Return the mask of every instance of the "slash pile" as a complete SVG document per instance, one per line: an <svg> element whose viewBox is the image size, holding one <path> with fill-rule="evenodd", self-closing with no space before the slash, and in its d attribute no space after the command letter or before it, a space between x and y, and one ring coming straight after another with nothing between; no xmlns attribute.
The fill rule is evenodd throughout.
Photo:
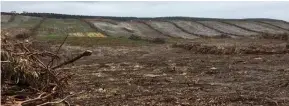
<svg viewBox="0 0 289 106"><path fill-rule="evenodd" d="M251 45L247 46L235 45L223 46L225 45L220 46L214 45L209 45L197 43L177 43L172 45L172 47L176 48L180 48L191 51L195 53L208 54L225 54L229 55L234 54L285 54L289 53L289 50L284 43L284 45L263 45Z"/></svg>
<svg viewBox="0 0 289 106"><path fill-rule="evenodd" d="M1 104L30 106L33 105L45 105L61 103L69 104L65 100L68 96L65 97L65 95L69 95L64 91L67 85L67 81L71 78L72 74L69 74L57 69L63 66L71 63L79 59L84 56L92 55L90 51L86 51L82 54L76 57L71 60L66 61L61 64L53 66L54 60L60 61L60 57L56 54L51 52L45 51L41 51L34 48L33 43L27 40L19 39L8 36L8 33L2 31L1 34L1 96ZM64 98L57 101L54 101L59 98ZM50 61L46 61L48 57Z"/></svg>

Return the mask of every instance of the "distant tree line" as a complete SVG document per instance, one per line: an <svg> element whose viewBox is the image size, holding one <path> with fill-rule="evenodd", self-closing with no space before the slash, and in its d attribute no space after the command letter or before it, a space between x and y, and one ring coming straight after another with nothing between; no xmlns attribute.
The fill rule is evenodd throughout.
<svg viewBox="0 0 289 106"><path fill-rule="evenodd" d="M50 13L45 13L27 12L17 13L14 11L10 12L1 12L1 14L8 15L22 15L27 16L44 17L49 18L66 19L72 18L75 19L80 19L84 18L89 19L94 19L96 18L101 19L101 18L105 19L109 19L118 21L122 21L139 20L160 20L158 21L165 20L182 20L193 21L197 21L220 20L260 20L258 21L262 20L271 21L275 20L276 21L275 19L259 18L241 19L230 19L212 18L205 18L187 17L181 17L177 16L171 17L160 17L150 18L152 17L147 18L131 17L123 17L105 16L97 16L79 15L70 15L66 14Z"/></svg>

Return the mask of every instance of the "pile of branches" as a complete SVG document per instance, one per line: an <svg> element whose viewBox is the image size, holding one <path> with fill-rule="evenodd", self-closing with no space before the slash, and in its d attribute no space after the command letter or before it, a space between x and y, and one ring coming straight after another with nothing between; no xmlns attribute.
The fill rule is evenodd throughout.
<svg viewBox="0 0 289 106"><path fill-rule="evenodd" d="M222 46L210 45L195 43L177 43L172 45L172 47L176 48L180 48L191 51L194 53L205 54L216 54L221 55L226 54L224 55L239 54L284 54L289 53L289 51L288 47L284 46L285 47L279 46L270 46L252 45L243 47L241 46L239 47L235 45L231 46Z"/></svg>
<svg viewBox="0 0 289 106"><path fill-rule="evenodd" d="M61 103L70 104L64 100L75 94L70 94L67 92L65 92L68 82L72 75L57 69L66 65L74 62L82 57L91 55L91 51L88 50L81 54L75 57L70 60L64 61L62 63L54 65L55 61L61 61L58 55L59 50L66 40L59 46L58 50L54 53L46 51L40 51L34 48L33 43L27 40L19 39L11 37L6 33L1 33L1 96L1 104L15 105L16 104L24 106L34 106L38 105L41 106ZM48 59L50 61L44 61Z"/></svg>

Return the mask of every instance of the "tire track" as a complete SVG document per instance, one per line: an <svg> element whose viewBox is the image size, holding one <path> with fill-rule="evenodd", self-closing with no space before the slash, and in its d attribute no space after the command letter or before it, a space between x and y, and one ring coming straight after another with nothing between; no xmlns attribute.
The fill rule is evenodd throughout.
<svg viewBox="0 0 289 106"><path fill-rule="evenodd" d="M143 24L147 26L153 30L161 34L162 35L166 36L170 38L174 38L174 37L168 34L164 33L157 29L152 26L144 21L140 20L136 20L136 22Z"/></svg>
<svg viewBox="0 0 289 106"><path fill-rule="evenodd" d="M91 28L95 30L95 32L101 32L99 33L103 34L107 36L112 36L110 35L104 31L99 28L98 28L92 23L87 20L83 19L78 19L81 21L89 25L90 27Z"/></svg>
<svg viewBox="0 0 289 106"><path fill-rule="evenodd" d="M228 33L225 32L212 27L204 24L200 22L196 21L191 21L199 24L200 24L206 27L216 31L222 34L221 36L226 37L230 37L228 38L232 37L229 35L232 35L238 37L245 37L242 35L240 35Z"/></svg>

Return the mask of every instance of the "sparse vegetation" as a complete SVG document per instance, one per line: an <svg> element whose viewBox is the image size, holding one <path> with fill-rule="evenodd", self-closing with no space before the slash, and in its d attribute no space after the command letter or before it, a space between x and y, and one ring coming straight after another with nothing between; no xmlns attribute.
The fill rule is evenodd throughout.
<svg viewBox="0 0 289 106"><path fill-rule="evenodd" d="M235 45L228 46L228 45L221 46L209 45L204 45L197 43L182 43L180 44L173 44L172 47L182 48L193 52L195 53L208 54L285 54L289 53L289 51L286 47L285 45L268 46L260 45L251 45L247 46Z"/></svg>
<svg viewBox="0 0 289 106"><path fill-rule="evenodd" d="M270 34L266 33L254 38L247 37L235 38L228 38L226 33L219 34L220 38L212 37L199 37L195 39L184 39L180 37L172 37L164 34L168 33L173 33L177 36L181 36L182 30L174 30L166 29L167 32L160 30L151 26L142 27L138 29L129 23L123 22L133 19L141 19L143 18L125 17L108 17L109 21L114 22L113 26L118 27L119 23L127 25L134 31L135 35L130 36L131 33L121 37L105 36L106 32L110 32L114 27L104 32L92 23L81 19L61 19L65 18L96 18L92 16L79 16L58 14L40 13L24 13L21 15L46 16L49 18L60 18L45 20L42 24L39 20L30 27L21 28L13 27L1 30L1 104L13 105L20 104L28 106L52 104L69 106L69 104L74 105L186 105L197 105L201 106L206 105L250 105L287 106L289 102L288 68L289 56L288 34ZM175 17L169 17L165 18L155 18L153 21L182 19L187 20L208 20L204 19ZM153 35L146 38L145 34L149 32L154 29L161 36L167 36L163 38ZM29 39L25 36L31 36L32 31L37 31L36 36ZM145 18L139 22L145 24L144 20L151 20L151 18ZM151 30L143 31L137 31L143 28L150 28ZM90 36L89 33L95 33L100 36ZM159 29L166 28L159 24ZM73 35L81 35L83 34L88 36L70 36ZM81 60L73 62L80 58Z"/></svg>
<svg viewBox="0 0 289 106"><path fill-rule="evenodd" d="M27 40L19 39L8 36L5 34L1 34L1 79L1 104L3 103L13 105L13 103L9 103L15 99L20 99L19 105L24 106L52 104L48 102L55 100L59 98L63 98L68 93L64 91L68 84L67 80L72 76L67 73L59 72L61 71L56 69L73 62L78 59L82 57L82 56L78 58L68 62L63 62L66 64L53 65L55 58L60 59L58 55L47 51L39 51L33 47L33 43ZM46 64L45 58L51 59L51 61ZM30 99L34 97L36 99ZM60 103L64 101L60 101Z"/></svg>
<svg viewBox="0 0 289 106"><path fill-rule="evenodd" d="M128 39L135 40L142 40L142 38L138 36L132 34Z"/></svg>
<svg viewBox="0 0 289 106"><path fill-rule="evenodd" d="M166 42L167 41L163 38L155 38L150 42L160 44L165 44Z"/></svg>
<svg viewBox="0 0 289 106"><path fill-rule="evenodd" d="M126 38L106 37L108 38L89 37L68 37L66 43L67 44L75 46L81 46L90 47L102 45L103 46L137 46L148 45L152 45L149 42L141 40L133 40ZM36 38L41 41L46 41L52 44L59 44L64 37L64 36L55 35L52 35L48 36L40 36Z"/></svg>

